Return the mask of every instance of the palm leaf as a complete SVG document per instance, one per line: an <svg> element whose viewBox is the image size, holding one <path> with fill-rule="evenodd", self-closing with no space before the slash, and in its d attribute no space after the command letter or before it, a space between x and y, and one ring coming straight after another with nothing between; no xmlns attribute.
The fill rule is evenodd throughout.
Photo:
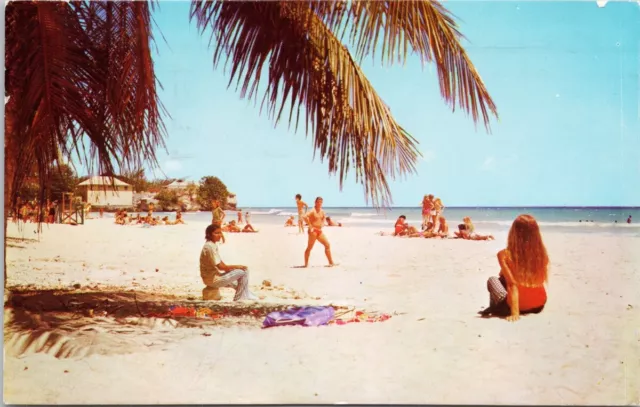
<svg viewBox="0 0 640 407"><path fill-rule="evenodd" d="M434 62L437 69L441 94L454 111L457 104L477 122L481 116L487 130L490 130L490 113L498 118L497 109L479 74L470 60L461 43L463 38L452 15L439 1L431 1L356 1L347 3L341 2L310 2L308 6L318 14L332 31L342 31L343 35L350 26L349 41L355 44L355 53L359 62L369 55L375 58L376 48L381 47L381 59L383 63L406 62L407 54L412 51L418 54L423 64Z"/></svg>
<svg viewBox="0 0 640 407"><path fill-rule="evenodd" d="M7 179L11 201L15 205L17 192L25 179L28 169L35 165L38 171L42 198L53 167L60 154L68 159L73 151L82 163L92 168L95 163L100 173L113 174L118 168L139 167L142 161L155 165L155 147L162 146L165 131L161 118L163 109L158 100L151 56L150 8L146 2L10 2L6 8L7 33L6 52L6 94L10 97L7 112L5 148L8 160L22 165L8 165L13 171ZM85 142L90 145L85 151Z"/></svg>
<svg viewBox="0 0 640 407"><path fill-rule="evenodd" d="M191 14L201 31L210 28L212 43L215 39L214 67L224 60L231 67L229 86L235 81L242 97L257 99L262 71L267 63L268 78L262 104L277 125L289 100L289 124L295 120L297 128L302 108L304 108L307 134L311 126L313 134L314 151L320 155L321 160L328 159L330 174L338 174L341 188L351 167L355 167L356 180L363 184L366 196L371 198L376 207L391 204L391 198L387 178L414 172L418 153L415 139L397 124L346 48L307 4L299 2L205 2L193 1Z"/></svg>

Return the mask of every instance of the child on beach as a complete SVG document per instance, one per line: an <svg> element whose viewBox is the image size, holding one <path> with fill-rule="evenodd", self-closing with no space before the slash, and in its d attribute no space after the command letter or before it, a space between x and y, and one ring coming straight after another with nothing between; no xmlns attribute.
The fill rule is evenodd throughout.
<svg viewBox="0 0 640 407"><path fill-rule="evenodd" d="M490 306L479 314L485 316L506 316L508 321L515 321L519 319L520 314L542 312L547 299L547 294L544 286L548 278L548 257L537 222L531 215L520 215L514 221L508 235L507 247L499 252L497 256L501 269L499 277L490 277L487 283L487 287L490 295Z"/></svg>

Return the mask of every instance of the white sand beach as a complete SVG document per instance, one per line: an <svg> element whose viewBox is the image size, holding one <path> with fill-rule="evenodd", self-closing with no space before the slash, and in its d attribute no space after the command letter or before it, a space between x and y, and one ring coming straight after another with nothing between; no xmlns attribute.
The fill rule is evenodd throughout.
<svg viewBox="0 0 640 407"><path fill-rule="evenodd" d="M296 228L255 225L259 234L229 234L221 252L224 262L249 266L252 290L263 298L262 303L346 305L393 315L390 321L316 327L280 327L265 329L249 325L176 327L169 322L153 322L143 326L96 316L96 326L87 325L83 352L56 359L54 350L65 334L34 341L33 347L15 340L5 347L4 403L96 404L127 403L332 403L615 404L640 404L640 238L627 235L542 232L551 262L547 306L541 314L524 316L514 324L502 319L480 319L476 312L488 305L486 278L499 272L496 254L505 245L506 233L496 235L496 241L474 241L396 238L376 235L373 229L352 227L326 228L338 267L328 269L321 244L315 246L308 269L292 268L302 264L307 237L296 234ZM146 228L115 225L110 217L88 220L84 226L48 225L37 242L10 240L7 256L8 286L51 288L82 286L79 290L131 290L200 298L202 287L197 263L204 240L204 223ZM31 223L21 230L10 223L8 237L38 238ZM284 289L261 290L263 279ZM223 289L223 301L232 301L233 290Z"/></svg>

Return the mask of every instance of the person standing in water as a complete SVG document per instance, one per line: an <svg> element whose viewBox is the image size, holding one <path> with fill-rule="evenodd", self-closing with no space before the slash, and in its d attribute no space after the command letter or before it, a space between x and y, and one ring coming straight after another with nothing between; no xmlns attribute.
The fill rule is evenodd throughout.
<svg viewBox="0 0 640 407"><path fill-rule="evenodd" d="M627 223L630 224L632 223L632 217L630 214L629 217L627 219Z"/></svg>
<svg viewBox="0 0 640 407"><path fill-rule="evenodd" d="M316 197L314 208L305 215L308 222L308 244L304 254L304 267L306 268L308 264L310 253L315 244L316 240L320 242L325 248L325 253L329 263L329 267L335 266L334 262L333 262L330 248L330 244L326 236L321 229L325 223L326 215L322 209L323 199L320 197Z"/></svg>
<svg viewBox="0 0 640 407"><path fill-rule="evenodd" d="M306 211L308 211L308 205L303 201L302 200L301 194L296 194L295 198L298 212L298 223L299 233L304 233L304 225L303 220L305 216Z"/></svg>

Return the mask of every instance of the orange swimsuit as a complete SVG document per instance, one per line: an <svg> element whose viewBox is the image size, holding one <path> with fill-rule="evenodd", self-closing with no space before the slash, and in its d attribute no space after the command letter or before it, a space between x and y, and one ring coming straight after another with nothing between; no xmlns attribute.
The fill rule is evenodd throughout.
<svg viewBox="0 0 640 407"><path fill-rule="evenodd" d="M518 285L518 289L519 307L520 311L525 311L538 308L544 306L547 299L547 295L544 286L534 287L529 287ZM509 295L507 293L507 298Z"/></svg>

